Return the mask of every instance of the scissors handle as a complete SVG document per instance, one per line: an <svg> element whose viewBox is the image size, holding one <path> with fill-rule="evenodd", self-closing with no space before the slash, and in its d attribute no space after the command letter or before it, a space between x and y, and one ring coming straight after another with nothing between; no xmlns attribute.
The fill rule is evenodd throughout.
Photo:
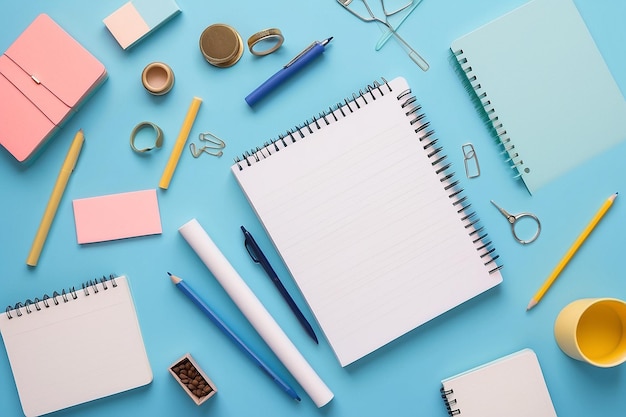
<svg viewBox="0 0 626 417"><path fill-rule="evenodd" d="M541 229L541 224L537 216L531 213L524 212L513 216L514 219L511 225L512 232L514 237L519 243L524 245L531 243L536 240L540 233ZM524 217L528 217L534 220L537 224L537 228L535 234L530 238L525 240L519 237L516 232L515 225L517 221Z"/></svg>
<svg viewBox="0 0 626 417"><path fill-rule="evenodd" d="M537 239L540 233L541 229L541 224L537 216L531 213L525 212L514 215L510 213L498 205L491 199L491 202L501 213L508 221L511 226L512 233L515 240L519 243L524 245L531 243ZM537 225L537 229L535 233L531 238L527 239L523 239L519 237L517 233L515 228L516 222L524 217L528 217L534 220Z"/></svg>

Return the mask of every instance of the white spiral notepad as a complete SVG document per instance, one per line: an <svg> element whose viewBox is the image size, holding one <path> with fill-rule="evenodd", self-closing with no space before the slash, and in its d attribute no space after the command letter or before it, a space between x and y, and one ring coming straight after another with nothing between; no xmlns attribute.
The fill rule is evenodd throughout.
<svg viewBox="0 0 626 417"><path fill-rule="evenodd" d="M527 348L442 380L441 395L450 416L477 417L557 417L537 356L533 350Z"/></svg>
<svg viewBox="0 0 626 417"><path fill-rule="evenodd" d="M152 373L145 349L130 290L126 276L86 282L79 288L72 288L9 306L0 317L0 329L24 413L28 417L42 415L148 384L152 381Z"/></svg>
<svg viewBox="0 0 626 417"><path fill-rule="evenodd" d="M265 146L246 153L232 166L232 171L301 291L342 366L346 366L420 325L500 283L502 279L495 249L478 223L478 217L469 211L467 200L449 168L446 158L405 79L397 78L389 82L375 83L302 126L290 130Z"/></svg>

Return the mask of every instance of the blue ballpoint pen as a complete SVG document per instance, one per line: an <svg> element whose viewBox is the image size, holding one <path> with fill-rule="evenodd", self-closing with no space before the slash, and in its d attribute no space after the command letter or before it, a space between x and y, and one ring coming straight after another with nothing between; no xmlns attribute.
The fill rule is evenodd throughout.
<svg viewBox="0 0 626 417"><path fill-rule="evenodd" d="M263 253L251 234L241 225L241 229L244 235L244 244L250 256L254 262L260 264L278 289L282 296L284 298L302 326L312 339L318 344L318 340L312 327L294 301L282 283L266 257Z"/></svg>
<svg viewBox="0 0 626 417"><path fill-rule="evenodd" d="M243 352L247 354L252 361L268 375L272 378L275 383L281 387L289 396L298 401L302 400L292 387L288 385L261 360L234 332L224 323L202 299L193 291L193 289L180 278L168 272L171 280L176 286L182 292L198 307L208 316L210 320L240 348Z"/></svg>
<svg viewBox="0 0 626 417"><path fill-rule="evenodd" d="M294 58L276 73L267 80L246 97L245 100L249 106L252 106L262 99L269 93L324 52L326 45L334 38L330 37L322 41L315 41Z"/></svg>

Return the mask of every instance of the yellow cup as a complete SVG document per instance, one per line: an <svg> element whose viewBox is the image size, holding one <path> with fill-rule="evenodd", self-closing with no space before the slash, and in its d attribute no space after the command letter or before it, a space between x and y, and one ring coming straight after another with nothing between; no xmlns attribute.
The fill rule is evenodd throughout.
<svg viewBox="0 0 626 417"><path fill-rule="evenodd" d="M556 341L563 352L574 359L585 362L598 367L606 368L616 366L626 361L626 302L612 298L589 298L574 301L561 310L555 322L554 330Z"/></svg>

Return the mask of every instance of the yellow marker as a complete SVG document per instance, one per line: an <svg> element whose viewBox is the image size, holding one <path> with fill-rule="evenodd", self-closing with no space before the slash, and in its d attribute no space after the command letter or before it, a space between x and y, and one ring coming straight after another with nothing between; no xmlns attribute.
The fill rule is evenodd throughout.
<svg viewBox="0 0 626 417"><path fill-rule="evenodd" d="M556 266L542 286L531 299L527 307L527 311L537 305L541 299L578 250L609 209L617 196L617 192L608 198L600 208L593 218L569 249L565 255Z"/></svg>
<svg viewBox="0 0 626 417"><path fill-rule="evenodd" d="M82 129L77 132L69 149L58 176L46 208L26 262L30 266L36 266L53 220L56 214L61 199L63 195L71 174L75 166L84 142L84 137Z"/></svg>
<svg viewBox="0 0 626 417"><path fill-rule="evenodd" d="M177 165L183 150L191 129L197 115L202 99L194 97L189 108L186 116L171 154L163 173L158 186L162 189L167 189Z"/></svg>

